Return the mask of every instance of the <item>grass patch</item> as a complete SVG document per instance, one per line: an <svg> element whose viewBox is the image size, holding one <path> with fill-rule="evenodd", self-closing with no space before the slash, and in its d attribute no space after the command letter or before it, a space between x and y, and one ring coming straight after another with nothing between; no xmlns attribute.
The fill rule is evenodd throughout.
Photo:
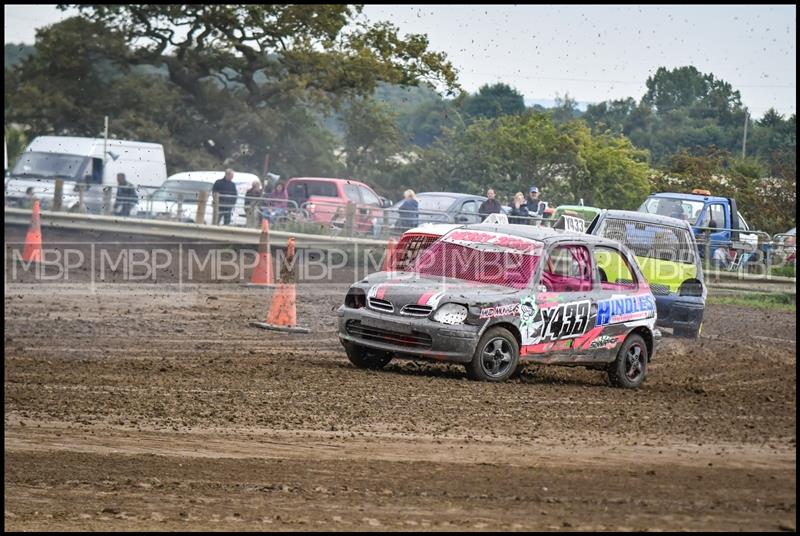
<svg viewBox="0 0 800 536"><path fill-rule="evenodd" d="M707 303L734 305L763 309L796 312L796 296L787 294L763 294L750 293L734 296L708 296Z"/></svg>
<svg viewBox="0 0 800 536"><path fill-rule="evenodd" d="M790 264L782 266L776 266L771 268L771 275L789 277L796 278L796 269L794 264Z"/></svg>

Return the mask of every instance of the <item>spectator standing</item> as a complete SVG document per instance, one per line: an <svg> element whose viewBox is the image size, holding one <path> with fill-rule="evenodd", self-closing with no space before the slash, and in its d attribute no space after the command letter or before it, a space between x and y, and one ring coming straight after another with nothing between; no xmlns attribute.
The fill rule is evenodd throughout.
<svg viewBox="0 0 800 536"><path fill-rule="evenodd" d="M22 208L32 209L35 201L37 199L35 195L33 187L28 187L25 193L25 197L22 202Z"/></svg>
<svg viewBox="0 0 800 536"><path fill-rule="evenodd" d="M531 186L526 206L529 216L533 218L543 218L545 214L545 211L547 204L539 199L540 193L538 187L534 186ZM536 221L534 222L530 222L536 225L540 225L542 221Z"/></svg>
<svg viewBox="0 0 800 536"><path fill-rule="evenodd" d="M138 197L135 186L128 182L124 173L117 173L117 181L118 185L115 203L113 209L115 215L123 216L125 217L129 216L132 209L138 202Z"/></svg>
<svg viewBox="0 0 800 536"><path fill-rule="evenodd" d="M409 229L418 226L419 218L419 205L414 191L409 189L404 192L404 200L398 208L399 217L397 227L404 229Z"/></svg>
<svg viewBox="0 0 800 536"><path fill-rule="evenodd" d="M226 169L224 177L216 181L212 188L212 193L218 193L218 221L213 223L218 224L222 221L224 225L229 225L231 221L232 212L238 196L238 192L233 181L234 171L230 169Z"/></svg>
<svg viewBox="0 0 800 536"><path fill-rule="evenodd" d="M256 223L260 223L262 216L262 208L264 203L262 186L260 180L253 180L251 187L245 194L245 205L249 220L250 214L256 214Z"/></svg>
<svg viewBox="0 0 800 536"><path fill-rule="evenodd" d="M330 227L334 235L338 235L344 230L346 223L346 217L344 207L339 206L336 210L332 218Z"/></svg>
<svg viewBox="0 0 800 536"><path fill-rule="evenodd" d="M288 193L285 184L279 180L268 195L268 199L266 203L267 207L264 211L266 216L271 219L273 216L282 215L286 215L288 204Z"/></svg>
<svg viewBox="0 0 800 536"><path fill-rule="evenodd" d="M713 252L712 257L712 266L719 269L729 269L731 265L729 254L727 248L722 246L718 246Z"/></svg>
<svg viewBox="0 0 800 536"><path fill-rule="evenodd" d="M489 188L487 191L487 197L488 199L481 204L478 211L479 215L483 218L491 214L497 214L502 213L502 207L500 203L496 200L496 194L494 188Z"/></svg>
<svg viewBox="0 0 800 536"><path fill-rule="evenodd" d="M514 197L511 204L511 217L508 221L513 224L528 224L529 213L527 207L525 196L522 192L517 192Z"/></svg>

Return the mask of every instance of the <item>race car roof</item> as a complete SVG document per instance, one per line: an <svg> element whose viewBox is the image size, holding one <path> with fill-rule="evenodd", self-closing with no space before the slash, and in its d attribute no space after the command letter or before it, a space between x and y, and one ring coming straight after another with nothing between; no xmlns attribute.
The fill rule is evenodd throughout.
<svg viewBox="0 0 800 536"><path fill-rule="evenodd" d="M618 246L617 242L612 240L597 236L540 226L535 226L520 224L497 225L487 224L464 225L463 229L475 230L489 232L505 234L536 240L548 243L567 240L595 244Z"/></svg>
<svg viewBox="0 0 800 536"><path fill-rule="evenodd" d="M634 221L660 224L683 228L692 227L688 223L683 220L667 216L656 214L636 211L616 210L602 210L603 217L629 220Z"/></svg>

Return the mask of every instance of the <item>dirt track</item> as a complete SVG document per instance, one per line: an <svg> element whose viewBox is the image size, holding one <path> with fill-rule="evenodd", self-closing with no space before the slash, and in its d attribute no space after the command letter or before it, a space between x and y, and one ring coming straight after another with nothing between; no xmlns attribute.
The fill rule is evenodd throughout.
<svg viewBox="0 0 800 536"><path fill-rule="evenodd" d="M529 368L521 379L500 386L468 382L461 367L393 362L382 372L360 371L349 365L336 339L334 311L347 285L307 285L299 287L299 319L314 329L312 335L287 335L248 328L246 322L264 317L270 291L246 289L234 285L96 284L92 293L85 283L48 285L7 283L5 302L5 522L8 530L105 529L363 530L368 529L508 530L585 529L794 529L796 521L795 315L724 306L709 306L703 339L694 344L668 338L662 345L643 388L633 392L609 388L602 374L581 369Z"/></svg>

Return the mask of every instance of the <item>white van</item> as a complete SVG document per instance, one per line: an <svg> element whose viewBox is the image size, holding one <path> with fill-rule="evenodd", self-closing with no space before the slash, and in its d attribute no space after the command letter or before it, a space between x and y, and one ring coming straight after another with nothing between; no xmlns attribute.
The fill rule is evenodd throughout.
<svg viewBox="0 0 800 536"><path fill-rule="evenodd" d="M52 206L55 178L64 179L64 193L63 208L68 209L76 203L78 198L76 185L80 182L89 184L85 199L89 212L99 212L103 186L117 186L116 173L124 173L128 182L138 187L140 197L163 183L167 176L164 152L162 144L123 140L96 138L49 136L39 136L32 141L20 157L10 174L5 179L6 201L13 206L24 200L26 190L31 187L45 209Z"/></svg>
<svg viewBox="0 0 800 536"><path fill-rule="evenodd" d="M189 222L195 221L198 195L202 190L208 193L204 223L212 224L213 212L211 191L214 183L225 176L225 171L192 171L178 173L170 176L159 189L140 201L137 212L138 217L175 220ZM245 194L251 187L253 182L261 182L258 176L250 173L234 172L233 182L236 186L238 195L232 215L231 225L246 226L246 217L244 201ZM178 215L179 204L181 211Z"/></svg>

